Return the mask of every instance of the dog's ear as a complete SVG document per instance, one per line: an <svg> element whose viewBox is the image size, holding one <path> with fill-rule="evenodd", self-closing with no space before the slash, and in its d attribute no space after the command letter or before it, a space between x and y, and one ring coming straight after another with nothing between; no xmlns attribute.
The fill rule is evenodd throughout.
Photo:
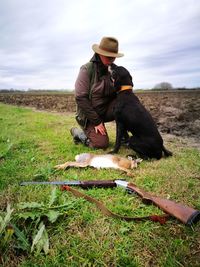
<svg viewBox="0 0 200 267"><path fill-rule="evenodd" d="M133 88L134 83L133 85L132 77L129 72L129 86L130 84Z"/></svg>
<svg viewBox="0 0 200 267"><path fill-rule="evenodd" d="M122 75L123 79L125 79L128 84L125 85L132 85L133 87L132 77L130 73L126 68L122 67L119 68L121 68L120 73L121 71L121 77Z"/></svg>

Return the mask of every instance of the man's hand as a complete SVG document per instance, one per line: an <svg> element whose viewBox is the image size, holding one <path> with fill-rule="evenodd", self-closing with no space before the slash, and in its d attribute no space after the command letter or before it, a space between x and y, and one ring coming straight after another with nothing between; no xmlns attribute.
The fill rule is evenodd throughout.
<svg viewBox="0 0 200 267"><path fill-rule="evenodd" d="M103 123L98 124L100 125L95 126L95 132L98 133L98 132L102 135L106 135L106 129Z"/></svg>

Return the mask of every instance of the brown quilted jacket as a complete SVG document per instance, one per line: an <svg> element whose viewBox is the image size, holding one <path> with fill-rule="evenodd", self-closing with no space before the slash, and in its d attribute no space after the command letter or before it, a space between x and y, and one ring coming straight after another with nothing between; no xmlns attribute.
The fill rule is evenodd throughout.
<svg viewBox="0 0 200 267"><path fill-rule="evenodd" d="M104 121L104 116L108 107L110 102L116 97L116 91L113 86L113 84L110 78L110 75L106 67L102 64L98 55L96 53L89 62L93 62L91 71L88 71L87 63L81 67L75 84L75 98L77 106L77 113L76 118L78 123L84 128L87 122L94 124L95 126L99 124Z"/></svg>

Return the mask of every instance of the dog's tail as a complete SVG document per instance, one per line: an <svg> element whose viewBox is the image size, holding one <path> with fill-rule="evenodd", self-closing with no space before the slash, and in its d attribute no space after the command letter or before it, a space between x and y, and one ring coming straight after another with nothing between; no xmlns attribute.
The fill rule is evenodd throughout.
<svg viewBox="0 0 200 267"><path fill-rule="evenodd" d="M162 149L164 153L164 156L167 157L174 155L173 154L173 153L165 148L163 144L163 146Z"/></svg>

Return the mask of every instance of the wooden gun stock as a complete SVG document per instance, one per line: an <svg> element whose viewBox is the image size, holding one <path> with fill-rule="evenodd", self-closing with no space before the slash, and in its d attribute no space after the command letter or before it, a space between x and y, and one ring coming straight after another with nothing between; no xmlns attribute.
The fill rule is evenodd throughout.
<svg viewBox="0 0 200 267"><path fill-rule="evenodd" d="M171 200L166 199L151 195L151 194L139 188L135 185L131 183L128 183L127 189L131 191L136 192L142 199L145 204L151 204L151 203L158 207L165 212L181 221L182 222L187 225L191 225L197 223L200 219L200 211L194 209L185 205L176 202Z"/></svg>

